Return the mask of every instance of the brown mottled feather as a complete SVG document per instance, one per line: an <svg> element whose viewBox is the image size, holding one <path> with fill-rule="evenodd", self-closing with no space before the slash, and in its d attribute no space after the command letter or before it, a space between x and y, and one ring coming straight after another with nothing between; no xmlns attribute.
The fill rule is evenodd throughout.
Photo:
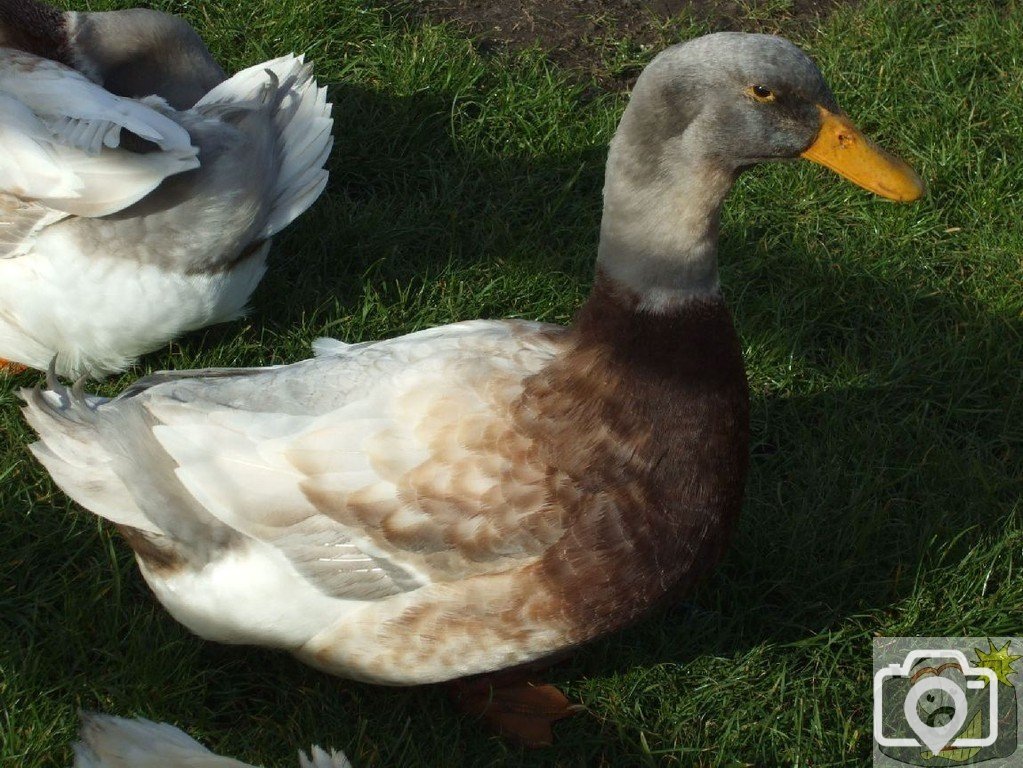
<svg viewBox="0 0 1023 768"><path fill-rule="evenodd" d="M295 444L287 455L293 466L308 475L301 488L320 513L369 537L375 548L413 563L434 581L451 582L475 575L502 573L538 558L564 531L563 510L546 502L546 468L540 461L531 437L516 429L514 411L523 386L521 372L515 366L507 370L486 370L492 375L476 381L460 381L456 397L442 394L406 410L421 415L417 423L406 426L417 440L410 451L394 451L401 435L386 430L369 439L364 447L372 467L384 483L393 483L397 492L380 492L375 485L341 493L330 484L332 467L304 443ZM410 461L409 456L424 449L423 459ZM466 369L470 371L477 361L469 360ZM415 391L410 397L423 397Z"/></svg>
<svg viewBox="0 0 1023 768"><path fill-rule="evenodd" d="M638 300L599 276L593 294L579 314L573 330L575 349L529 381L520 404L519 425L545 448L551 495L567 508L569 533L546 552L540 566L581 641L629 623L667 593L690 587L718 561L730 537L741 507L748 461L749 425L748 389L738 339L722 298L695 299L666 316L635 311Z"/></svg>
<svg viewBox="0 0 1023 768"><path fill-rule="evenodd" d="M506 661L517 663L583 643L635 620L668 595L685 591L719 560L734 527L742 501L749 441L748 390L738 340L722 298L694 300L668 316L636 312L637 300L601 277L572 330L560 338L565 350L543 370L527 380L516 398L489 403L490 415L502 430L465 430L462 434L487 436L461 460L485 464L495 455L504 461L504 471L485 495L461 495L451 479L463 468L446 466L443 451L402 477L403 506L418 510L418 527L397 531L357 503L324 496L317 499L321 513L378 529L376 545L420 552L436 584L428 597L412 601L393 619L374 627L344 627L319 638L324 647L314 662L328 668L339 661L328 646L353 632L370 636L375 651L362 659L369 673L387 677L395 667L423 664L456 670L482 649L518 648ZM430 426L449 434L459 433L454 424L439 422ZM480 526L462 536L461 521L476 520ZM415 649L394 638L416 637ZM501 668L502 659L495 654L491 668ZM518 549L517 557L503 558L499 554Z"/></svg>
<svg viewBox="0 0 1023 768"><path fill-rule="evenodd" d="M162 576L169 575L182 570L188 566L187 560L181 556L174 547L154 540L153 536L129 525L117 524L116 528L135 553L136 557L153 573Z"/></svg>

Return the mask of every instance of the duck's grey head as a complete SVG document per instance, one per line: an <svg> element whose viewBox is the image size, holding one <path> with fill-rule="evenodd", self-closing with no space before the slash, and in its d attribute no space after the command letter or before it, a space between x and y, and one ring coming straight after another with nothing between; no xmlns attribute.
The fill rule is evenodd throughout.
<svg viewBox="0 0 1023 768"><path fill-rule="evenodd" d="M872 145L844 116L816 64L794 44L778 36L724 32L705 36L663 51L643 72L633 94L636 122L647 126L649 157L671 161L671 151L683 142L685 151L723 169L737 170L763 162L803 157L819 162L871 191L897 201L915 200L924 192L921 180L906 164Z"/></svg>
<svg viewBox="0 0 1023 768"><path fill-rule="evenodd" d="M226 77L198 35L183 19L150 9L132 9L104 12L64 12L36 0L0 0L0 46L20 49L73 67L117 95L138 98L154 95L161 96L177 109L187 109Z"/></svg>
<svg viewBox="0 0 1023 768"><path fill-rule="evenodd" d="M118 11L71 14L69 22L74 66L117 95L138 98L155 95L165 98L175 109L187 109L226 77L197 33L183 19L153 10L137 8Z"/></svg>
<svg viewBox="0 0 1023 768"><path fill-rule="evenodd" d="M668 306L682 296L717 291L716 239L720 208L739 171L758 163L803 157L826 166L860 186L892 200L911 201L923 195L923 182L909 166L870 143L841 111L816 64L795 45L777 36L719 32L668 49L656 57L641 74L611 145L604 191L604 208L598 264L604 273L647 297L649 306Z"/></svg>

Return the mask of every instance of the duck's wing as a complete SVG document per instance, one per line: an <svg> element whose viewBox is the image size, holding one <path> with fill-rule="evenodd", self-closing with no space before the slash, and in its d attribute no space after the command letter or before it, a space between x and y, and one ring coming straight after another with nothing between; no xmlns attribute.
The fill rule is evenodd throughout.
<svg viewBox="0 0 1023 768"><path fill-rule="evenodd" d="M105 216L133 204L157 187L167 177L199 166L197 152L187 131L158 109L158 102L144 103L114 96L76 72L57 63L18 51L0 48L0 141L5 149L0 155L0 195L18 200L22 205L12 214L13 203L3 203L4 213L12 216L8 231L32 231L49 210L79 216ZM0 251L0 257L17 255L9 244ZM131 135L136 151L123 147L126 135Z"/></svg>
<svg viewBox="0 0 1023 768"><path fill-rule="evenodd" d="M103 147L112 148L119 146L122 129L128 131L166 151L191 149L191 141L188 133L170 118L148 105L162 102L119 97L91 81L79 72L56 62L13 49L0 49L0 91L22 102L65 145L93 153L99 152Z"/></svg>
<svg viewBox="0 0 1023 768"><path fill-rule="evenodd" d="M167 723L158 723L142 718L129 719L101 714L82 712L79 739L73 746L75 758L73 768L254 768L249 764L216 755L179 729Z"/></svg>
<svg viewBox="0 0 1023 768"><path fill-rule="evenodd" d="M104 714L82 712L79 739L73 746L75 758L73 768L254 768L249 764L215 754L181 730L167 723L159 723L143 718L128 719ZM314 745L308 756L299 751L299 768L351 768L351 764L340 750L328 751Z"/></svg>
<svg viewBox="0 0 1023 768"><path fill-rule="evenodd" d="M549 363L564 344L561 330L529 323L480 321L434 329L398 339L348 348L291 366L233 374L229 371L177 378L167 373L112 401L76 399L60 392L26 394L26 414L42 439L33 449L64 490L95 513L151 534L159 546L172 546L177 560L198 562L248 539L270 545L323 594L350 600L373 600L428 584L505 570L540 556L564 532L558 504L548 504L547 470L539 450L518 424L518 400L526 380Z"/></svg>

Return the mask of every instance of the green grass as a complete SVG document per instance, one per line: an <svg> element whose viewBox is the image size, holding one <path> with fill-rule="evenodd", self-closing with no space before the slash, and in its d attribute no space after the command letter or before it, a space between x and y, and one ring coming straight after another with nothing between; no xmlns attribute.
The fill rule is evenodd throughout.
<svg viewBox="0 0 1023 768"><path fill-rule="evenodd" d="M21 422L15 390L39 381L34 373L0 381L0 767L68 766L78 707L172 721L221 752L268 766L294 766L294 748L315 742L344 749L358 766L651 765L862 766L869 760L872 635L1023 634L1023 400L1021 396L1023 207L1023 17L1010 4L952 0L939 3L868 1L796 36L821 64L841 104L866 131L920 167L931 189L920 205L893 207L806 163L760 169L743 177L727 208L721 246L723 281L743 340L753 392L754 460L741 529L724 564L689 602L583 650L552 676L590 712L561 725L554 749L522 754L455 714L441 691L374 688L328 677L277 653L205 643L180 628L150 597L123 542L60 494L24 448L32 437ZM112 393L146 370L214 365L252 365L302 359L318 334L358 341L469 318L512 316L567 322L589 288L597 236L604 152L624 103L548 66L539 52L482 58L456 29L410 23L357 0L211 2L162 5L189 17L230 69L293 50L308 51L335 102L336 140L329 191L274 247L272 265L248 320L190 336L145 359L140 369L102 386ZM609 47L608 67L653 55L622 41ZM683 21L670 34L692 33Z"/></svg>

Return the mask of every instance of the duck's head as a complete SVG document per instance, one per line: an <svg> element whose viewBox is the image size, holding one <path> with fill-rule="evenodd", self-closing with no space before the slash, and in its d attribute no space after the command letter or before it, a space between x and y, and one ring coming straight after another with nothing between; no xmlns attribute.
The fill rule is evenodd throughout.
<svg viewBox="0 0 1023 768"><path fill-rule="evenodd" d="M639 78L612 145L607 171L600 260L603 269L639 290L656 282L665 290L685 284L698 290L717 288L716 249L719 207L740 170L765 162L803 158L824 165L858 185L888 199L905 202L918 199L925 191L922 180L907 164L872 144L841 110L816 64L796 46L779 36L717 32L668 49L655 58Z"/></svg>
<svg viewBox="0 0 1023 768"><path fill-rule="evenodd" d="M104 12L64 12L36 0L0 0L0 47L15 48L71 66L117 95L138 98L154 95L161 96L177 109L188 109L212 88L225 79L225 75L195 31L182 19L159 11L138 8Z"/></svg>

